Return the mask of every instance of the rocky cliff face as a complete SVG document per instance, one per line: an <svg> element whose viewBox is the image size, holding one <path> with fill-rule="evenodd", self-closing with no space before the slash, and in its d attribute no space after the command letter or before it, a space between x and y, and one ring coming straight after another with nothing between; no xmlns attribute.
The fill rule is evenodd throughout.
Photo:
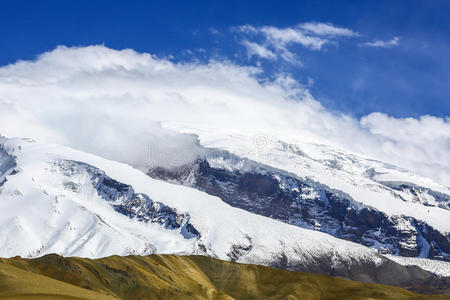
<svg viewBox="0 0 450 300"><path fill-rule="evenodd" d="M148 176L194 187L218 197L232 206L244 209L250 212L270 217L283 222L305 228L326 232L336 237L359 243L377 249L380 253L414 257L424 257L442 260L450 260L450 236L436 230L426 223L407 216L389 216L372 207L363 205L347 194L305 178L300 178L290 173L263 165L222 152L218 152L208 158L199 159L193 164L173 169L153 168L148 171ZM441 206L448 206L445 196L425 189L418 192L417 188L409 187L408 191L416 193L419 200L424 198L426 192L428 200ZM395 187L404 191L406 184ZM219 158L222 164L214 164Z"/></svg>

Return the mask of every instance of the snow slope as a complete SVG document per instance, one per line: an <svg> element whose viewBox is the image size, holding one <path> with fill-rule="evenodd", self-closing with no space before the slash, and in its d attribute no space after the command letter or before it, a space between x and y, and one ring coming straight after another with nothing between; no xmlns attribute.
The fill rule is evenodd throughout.
<svg viewBox="0 0 450 300"><path fill-rule="evenodd" d="M367 280L368 276L374 269L392 266L392 262L374 250L354 243L335 238L327 234L290 225L229 206L218 198L191 188L155 180L138 170L127 165L107 160L66 147L38 143L30 140L0 138L0 173L3 179L0 190L0 256L7 257L17 256L35 257L50 253L94 258L112 255L163 253L188 254L201 254L228 260L269 265L285 268L325 272L347 277ZM354 265L358 275L353 275Z"/></svg>
<svg viewBox="0 0 450 300"><path fill-rule="evenodd" d="M430 260L429 259L417 258L405 257L389 255L385 256L392 260L402 265L409 266L418 266L423 269L434 273L443 276L450 277L450 264L449 262Z"/></svg>
<svg viewBox="0 0 450 300"><path fill-rule="evenodd" d="M248 158L264 164L290 172L303 177L308 177L333 188L347 193L362 203L376 207L389 214L406 214L416 217L429 220L437 227L446 232L450 232L450 221L441 218L450 215L434 207L437 203L426 203L428 211L423 215L424 206L420 199L425 201L426 195L419 195L415 197L408 192L392 189L402 184L410 184L414 186L425 188L438 194L442 197L442 208L450 211L450 188L437 184L433 180L419 176L410 171L340 149L321 144L303 143L297 140L293 143L270 136L250 136L242 134L226 133L218 134L212 131L192 129L182 129L176 129L182 132L196 134L199 138L202 145L209 148L223 149L242 157Z"/></svg>
<svg viewBox="0 0 450 300"><path fill-rule="evenodd" d="M116 254L123 255L133 253L144 254L153 252L164 253L199 253L198 242L195 238L186 238L181 231L164 228L161 224L142 222L119 213L101 196L92 182L92 175L83 168L90 166L97 168L118 182L131 185L136 192L147 195L153 200L173 208L179 213L188 214L192 224L201 234L200 242L205 246L207 253L222 258L227 258L227 253L233 244L241 244L251 238L252 248L250 256L264 256L266 252L285 250L296 247L301 241L301 247L309 253L334 252L344 256L368 257L378 260L374 251L356 244L339 240L322 233L302 229L231 207L217 198L191 188L175 185L152 179L130 166L110 161L72 149L54 145L47 145L18 139L8 140L4 139L2 143L10 158L16 161L16 174L7 176L1 191L1 221L0 256L7 256L21 255L31 257L52 253L92 257L98 257ZM7 160L4 151L1 159ZM71 169L72 173L67 173L66 169Z"/></svg>
<svg viewBox="0 0 450 300"><path fill-rule="evenodd" d="M287 171L302 177L306 177L335 189L346 193L362 204L374 207L389 215L407 215L426 222L442 232L450 233L450 189L434 182L430 179L421 177L409 171L378 161L365 158L352 153L325 145L295 142L295 144L265 136L259 137L248 136L241 134L229 134L219 135L209 132L194 130L183 130L187 132L197 134L202 145L209 148L226 150L241 157L245 157L269 166ZM399 191L387 186L390 182L394 187L404 183L426 188L442 195L442 207L430 205L436 203L422 203L412 195L403 191ZM262 139L259 145L258 139Z"/></svg>

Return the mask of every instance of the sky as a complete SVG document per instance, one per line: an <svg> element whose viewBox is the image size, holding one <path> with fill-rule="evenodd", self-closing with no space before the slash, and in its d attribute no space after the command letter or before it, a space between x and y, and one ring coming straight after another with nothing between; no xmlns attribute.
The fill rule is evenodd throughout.
<svg viewBox="0 0 450 300"><path fill-rule="evenodd" d="M228 58L240 64L263 64L267 72L290 72L305 83L314 83L311 89L314 96L330 109L341 111L360 117L374 111L383 112L395 117L416 117L426 114L442 117L450 115L450 36L449 1L223 1L49 1L19 1L2 1L0 5L0 65L11 63L19 59L30 59L59 45L74 46L84 46L102 44L115 49L129 48L162 56L172 55L177 60L195 59ZM292 52L297 56L302 66L253 56L249 59L245 46L242 42L243 37L229 29L237 26L250 25L255 27L268 26L287 28L306 22L322 22L349 29L360 34L356 37L336 39L336 44L326 44L319 51L296 44L290 46ZM377 41L398 41L393 44L375 44L371 47L361 45Z"/></svg>
<svg viewBox="0 0 450 300"><path fill-rule="evenodd" d="M41 140L65 144L117 160L129 162L123 153L132 153L135 157L149 144L172 148L196 148L195 141L161 129L160 123L180 121L240 130L282 132L303 137L314 136L317 140L399 165L450 186L450 58L450 20L446 15L450 8L449 1L213 1L82 1L19 1L0 1L0 134L11 136L30 136ZM95 140L90 136L94 132L100 133ZM123 145L116 144L122 138Z"/></svg>

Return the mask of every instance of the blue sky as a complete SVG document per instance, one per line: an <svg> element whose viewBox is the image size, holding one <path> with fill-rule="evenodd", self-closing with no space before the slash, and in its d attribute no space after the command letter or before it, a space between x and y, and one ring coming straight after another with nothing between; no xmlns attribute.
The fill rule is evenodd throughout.
<svg viewBox="0 0 450 300"><path fill-rule="evenodd" d="M294 1L208 1L59 1L43 1L2 1L0 5L0 65L12 63L20 59L32 59L41 53L54 49L57 45L76 46L102 44L115 49L129 48L162 56L173 56L175 61L193 60L226 59L242 65L260 65L265 71L264 76L270 77L282 72L290 74L309 87L314 97L329 109L360 117L376 111L396 117L416 117L426 114L442 117L450 116L450 20L448 16L450 1ZM261 28L298 29L300 24L312 23L328 23L332 27L350 30L356 35L326 36L311 35L328 41L318 49L293 42L287 43L285 50L296 57L294 62L280 58L284 50L280 50L277 45L261 32ZM270 52L269 59L256 55L250 56L244 41L265 47ZM246 24L260 32L248 34L237 28Z"/></svg>

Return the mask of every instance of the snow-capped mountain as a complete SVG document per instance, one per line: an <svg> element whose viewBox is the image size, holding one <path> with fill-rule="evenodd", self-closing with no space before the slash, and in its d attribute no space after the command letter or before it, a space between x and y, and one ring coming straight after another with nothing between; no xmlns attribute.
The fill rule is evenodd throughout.
<svg viewBox="0 0 450 300"><path fill-rule="evenodd" d="M417 265L413 259L398 263L382 255L375 249L333 237L329 234L292 225L230 206L219 198L193 188L154 179L133 167L62 146L37 143L29 140L0 138L0 256L7 257L19 255L26 257L35 257L50 253L56 253L68 256L99 257L111 255L166 253L207 255L227 260L268 265L287 269L313 271L355 279L407 286L426 284L431 285L445 279L435 276L446 276L449 263L431 260L421 261L422 268L401 265ZM253 166L253 162L238 161L242 172ZM445 209L430 206L432 217L437 210L447 213ZM213 161L224 168L223 156ZM425 220L435 227L431 217ZM445 231L445 226L435 229Z"/></svg>
<svg viewBox="0 0 450 300"><path fill-rule="evenodd" d="M266 136L251 137L240 134L226 134L218 135L207 130L183 130L198 135L201 145L209 149L204 156L193 163L177 168L152 167L148 172L151 176L194 187L221 198L230 205L301 227L326 232L336 237L356 242L377 249L380 253L404 256L450 260L450 189L406 170L378 161L326 145L298 142L292 143Z"/></svg>

